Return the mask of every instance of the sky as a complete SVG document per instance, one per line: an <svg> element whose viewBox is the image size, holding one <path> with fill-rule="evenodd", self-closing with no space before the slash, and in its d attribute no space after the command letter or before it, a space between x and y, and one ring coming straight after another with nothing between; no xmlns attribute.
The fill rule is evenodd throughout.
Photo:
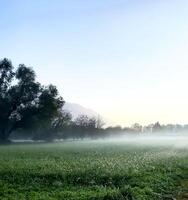
<svg viewBox="0 0 188 200"><path fill-rule="evenodd" d="M0 58L9 58L15 66L22 63L33 67L37 74L37 80L44 84L54 84L67 102L77 103L94 110L115 123L124 126L128 126L136 122L144 125L158 121L164 124L171 123L179 123L184 124L188 123L188 8L188 0L94 0L0 0Z"/></svg>

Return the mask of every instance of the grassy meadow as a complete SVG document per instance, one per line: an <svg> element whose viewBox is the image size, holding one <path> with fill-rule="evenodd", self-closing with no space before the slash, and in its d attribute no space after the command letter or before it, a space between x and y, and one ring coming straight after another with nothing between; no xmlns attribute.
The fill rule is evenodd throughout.
<svg viewBox="0 0 188 200"><path fill-rule="evenodd" d="M184 148L175 148L171 146L163 146L135 145L122 142L117 143L113 142L85 142L87 141L75 142L67 142L47 144L15 144L0 146L0 200L82 200L144 200L177 199L179 200L188 199L188 149Z"/></svg>

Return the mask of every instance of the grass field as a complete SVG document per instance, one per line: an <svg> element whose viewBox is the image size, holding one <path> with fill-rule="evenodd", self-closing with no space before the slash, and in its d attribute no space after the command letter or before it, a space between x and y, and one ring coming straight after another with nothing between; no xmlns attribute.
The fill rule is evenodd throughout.
<svg viewBox="0 0 188 200"><path fill-rule="evenodd" d="M64 143L44 144L16 144L0 146L0 199L3 200L68 200L121 200L125 199L130 200L188 199L187 193L188 183L188 149L184 148L179 148L160 146L145 146L133 145L124 143L92 142L62 142Z"/></svg>

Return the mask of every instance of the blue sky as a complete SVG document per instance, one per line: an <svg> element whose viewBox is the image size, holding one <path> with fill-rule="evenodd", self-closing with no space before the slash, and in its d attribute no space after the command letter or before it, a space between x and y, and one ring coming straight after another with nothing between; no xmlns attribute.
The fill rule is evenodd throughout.
<svg viewBox="0 0 188 200"><path fill-rule="evenodd" d="M0 0L1 11L0 16L0 56L10 58L15 65L23 63L36 69L38 80L45 84L54 83L66 101L78 103L95 110L118 124L129 125L135 122L145 124L154 122L158 120L162 123L188 123L188 95L187 91L188 79L188 1L184 0L159 0L155 1L149 0L59 0Z"/></svg>

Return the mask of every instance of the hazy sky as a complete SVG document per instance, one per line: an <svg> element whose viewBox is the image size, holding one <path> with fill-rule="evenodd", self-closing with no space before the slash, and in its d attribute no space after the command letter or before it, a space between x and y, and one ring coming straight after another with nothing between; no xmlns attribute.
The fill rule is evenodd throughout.
<svg viewBox="0 0 188 200"><path fill-rule="evenodd" d="M45 84L51 83L55 84L66 101L77 103L97 111L102 115L121 125L129 125L135 122L145 124L159 121L163 123L188 123L188 0L182 0L69 0L0 0L0 57L10 58L14 64L24 63L29 66L33 66L37 73L39 81Z"/></svg>

